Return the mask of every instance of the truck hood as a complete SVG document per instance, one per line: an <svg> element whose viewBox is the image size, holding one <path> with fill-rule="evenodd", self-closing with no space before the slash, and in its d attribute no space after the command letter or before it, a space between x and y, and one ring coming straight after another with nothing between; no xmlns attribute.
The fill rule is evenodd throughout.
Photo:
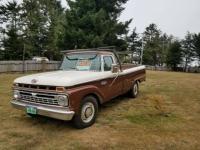
<svg viewBox="0 0 200 150"><path fill-rule="evenodd" d="M113 74L110 72L107 73L103 72L97 72L79 71L53 71L55 72L50 72L35 74L22 77L18 78L14 81L14 83L33 84L37 85L56 86L63 86L67 87L68 86L72 86L96 80L102 79Z"/></svg>

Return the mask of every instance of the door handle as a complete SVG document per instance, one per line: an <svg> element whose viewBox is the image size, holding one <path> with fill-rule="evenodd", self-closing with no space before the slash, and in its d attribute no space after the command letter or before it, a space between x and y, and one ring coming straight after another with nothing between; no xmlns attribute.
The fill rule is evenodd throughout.
<svg viewBox="0 0 200 150"><path fill-rule="evenodd" d="M106 85L108 82L106 80L102 80L104 81L101 81L101 85Z"/></svg>

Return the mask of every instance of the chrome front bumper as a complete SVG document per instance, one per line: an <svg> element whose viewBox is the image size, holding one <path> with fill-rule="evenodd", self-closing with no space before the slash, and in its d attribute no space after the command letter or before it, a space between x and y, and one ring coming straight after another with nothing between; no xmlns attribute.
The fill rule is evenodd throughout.
<svg viewBox="0 0 200 150"><path fill-rule="evenodd" d="M67 108L58 107L48 106L36 104L29 103L16 100L12 100L11 103L13 107L17 109L26 111L27 106L36 108L37 110L37 114L43 116L45 116L61 120L65 120L67 121L72 119L75 113L74 111L67 110Z"/></svg>

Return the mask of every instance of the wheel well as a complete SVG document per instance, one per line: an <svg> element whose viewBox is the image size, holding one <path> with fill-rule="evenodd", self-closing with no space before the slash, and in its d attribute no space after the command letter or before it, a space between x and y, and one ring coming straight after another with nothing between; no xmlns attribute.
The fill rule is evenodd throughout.
<svg viewBox="0 0 200 150"><path fill-rule="evenodd" d="M101 103L101 97L94 93L92 93L85 95L84 98L90 96L94 96L92 97L96 98L97 102L100 107Z"/></svg>
<svg viewBox="0 0 200 150"><path fill-rule="evenodd" d="M139 84L140 82L141 84L141 80L139 79L138 79L134 81L135 84L135 82Z"/></svg>
<svg viewBox="0 0 200 150"><path fill-rule="evenodd" d="M134 80L132 83L132 84L137 83L137 84L141 83L141 81L137 79L138 80Z"/></svg>

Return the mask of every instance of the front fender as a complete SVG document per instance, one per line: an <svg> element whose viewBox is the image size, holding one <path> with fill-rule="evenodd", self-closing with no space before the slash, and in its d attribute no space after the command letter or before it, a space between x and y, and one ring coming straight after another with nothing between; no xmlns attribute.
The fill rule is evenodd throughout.
<svg viewBox="0 0 200 150"><path fill-rule="evenodd" d="M97 96L100 103L104 103L103 102L105 98L105 95L100 91L98 87L91 85L86 85L88 86L77 87L72 89L68 89L67 92L68 96L69 94L70 107L73 111L78 112L79 110L80 104L82 99L86 96L92 94L90 95L95 95Z"/></svg>

